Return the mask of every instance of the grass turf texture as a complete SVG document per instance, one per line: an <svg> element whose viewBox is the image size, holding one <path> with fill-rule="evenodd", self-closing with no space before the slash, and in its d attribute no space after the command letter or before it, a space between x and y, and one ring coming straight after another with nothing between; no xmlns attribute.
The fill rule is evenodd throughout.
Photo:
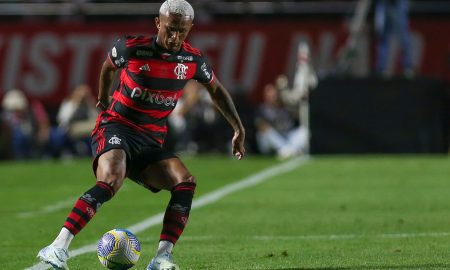
<svg viewBox="0 0 450 270"><path fill-rule="evenodd" d="M234 193L217 202L193 211L188 225L175 250L175 258L182 269L450 269L450 210L449 189L450 161L449 157L423 156L418 157L404 156L376 157L363 156L316 157L305 165L254 187ZM52 241L72 206L71 201L94 184L89 160L67 163L53 162L21 163L0 163L0 240L0 268L7 270L23 269L36 263L35 257L38 250ZM127 227L164 210L168 200L168 192L152 194L128 180L123 188L112 201L104 205L97 216L73 241L71 250L94 243L107 231L113 228ZM272 159L251 157L241 161L219 156L185 157L185 163L198 180L197 197L266 168L278 162ZM155 226L137 235L142 245L142 255L135 269L144 269L154 254L161 226ZM103 269L93 252L69 259L70 270ZM32 211L44 211L44 207L59 202L68 206L36 216L28 215Z"/></svg>

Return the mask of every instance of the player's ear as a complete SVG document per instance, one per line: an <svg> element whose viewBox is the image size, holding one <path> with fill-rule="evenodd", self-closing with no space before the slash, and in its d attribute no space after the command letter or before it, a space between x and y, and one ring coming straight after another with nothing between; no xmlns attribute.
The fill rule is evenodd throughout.
<svg viewBox="0 0 450 270"><path fill-rule="evenodd" d="M160 29L160 19L157 15L157 17L155 17L155 24L158 30Z"/></svg>

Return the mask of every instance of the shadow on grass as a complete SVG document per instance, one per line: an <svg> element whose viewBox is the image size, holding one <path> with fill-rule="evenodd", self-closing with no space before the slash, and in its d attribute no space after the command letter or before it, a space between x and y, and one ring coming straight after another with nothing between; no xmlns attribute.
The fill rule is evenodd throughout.
<svg viewBox="0 0 450 270"><path fill-rule="evenodd" d="M389 269L450 269L450 264L419 264L415 265L411 265L393 266L365 266L343 267L324 267L302 268L279 268L267 269L270 270L356 270L361 269L366 270Z"/></svg>

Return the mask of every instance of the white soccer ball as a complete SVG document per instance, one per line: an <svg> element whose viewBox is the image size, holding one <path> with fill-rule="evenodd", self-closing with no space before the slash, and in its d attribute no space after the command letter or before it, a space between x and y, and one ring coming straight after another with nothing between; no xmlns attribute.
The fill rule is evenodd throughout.
<svg viewBox="0 0 450 270"><path fill-rule="evenodd" d="M100 261L102 265L109 269L118 270L123 270L128 269L134 266L137 262L140 256L140 243L135 235L129 231L124 229L114 229L105 233L99 241L97 248L97 254Z"/></svg>

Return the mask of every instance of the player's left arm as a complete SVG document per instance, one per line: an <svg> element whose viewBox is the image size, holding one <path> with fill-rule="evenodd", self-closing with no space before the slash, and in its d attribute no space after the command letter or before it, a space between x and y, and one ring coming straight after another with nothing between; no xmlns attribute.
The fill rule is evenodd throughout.
<svg viewBox="0 0 450 270"><path fill-rule="evenodd" d="M229 93L227 89L215 78L215 79L208 83L204 84L210 95L215 105L221 113L227 120L234 130L234 135L232 141L232 153L240 160L245 154L245 149L244 145L245 137L245 131L244 127L236 110L235 106Z"/></svg>

